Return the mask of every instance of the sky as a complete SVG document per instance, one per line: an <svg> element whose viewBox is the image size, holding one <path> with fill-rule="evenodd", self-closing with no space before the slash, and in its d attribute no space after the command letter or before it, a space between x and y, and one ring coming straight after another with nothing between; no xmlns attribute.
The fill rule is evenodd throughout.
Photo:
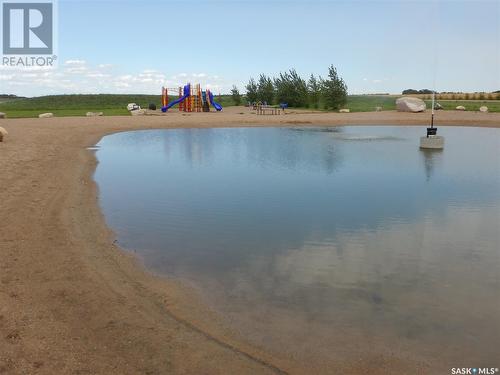
<svg viewBox="0 0 500 375"><path fill-rule="evenodd" d="M35 69L13 70L0 65L0 93L34 96L51 94L86 93L130 93L159 94L162 86L177 87L187 82L200 83L216 92L227 93L234 83L242 92L250 77L257 77L261 73L272 75L293 68L306 79L312 74L326 76L329 65L334 65L346 82L350 94L382 93L398 93L407 88L434 88L439 91L500 91L500 0L452 1L429 0L407 1L371 1L285 0L247 1L241 0L117 1L58 0L57 58L58 67L51 70Z"/></svg>

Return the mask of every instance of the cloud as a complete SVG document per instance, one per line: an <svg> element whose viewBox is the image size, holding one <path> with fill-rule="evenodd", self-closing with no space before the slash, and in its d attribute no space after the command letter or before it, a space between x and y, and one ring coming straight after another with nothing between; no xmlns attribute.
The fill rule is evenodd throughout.
<svg viewBox="0 0 500 375"><path fill-rule="evenodd" d="M0 74L0 81L6 80L9 81L7 80L12 80L14 77L14 75L12 75Z"/></svg>
<svg viewBox="0 0 500 375"><path fill-rule="evenodd" d="M86 61L84 60L68 60L64 62L64 65L73 66L81 66L86 65Z"/></svg>
<svg viewBox="0 0 500 375"><path fill-rule="evenodd" d="M226 82L221 77L203 72L188 73L180 72L169 77L157 70L148 68L135 73L120 71L119 66L103 63L93 65L82 59L72 59L64 61L57 69L17 69L15 74L0 68L0 78L3 92L26 96L34 96L51 94L122 93L149 94L159 93L162 86L173 88L181 87L187 82L200 83L203 88L207 87L216 92L228 92L233 82Z"/></svg>
<svg viewBox="0 0 500 375"><path fill-rule="evenodd" d="M74 74L81 74L87 72L89 69L85 60L68 60L64 62L64 68L67 73Z"/></svg>

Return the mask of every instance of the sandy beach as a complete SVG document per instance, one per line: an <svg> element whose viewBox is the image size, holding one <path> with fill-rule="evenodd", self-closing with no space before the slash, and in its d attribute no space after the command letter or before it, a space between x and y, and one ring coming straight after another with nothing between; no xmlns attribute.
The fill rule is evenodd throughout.
<svg viewBox="0 0 500 375"><path fill-rule="evenodd" d="M180 113L176 111L163 116L25 119L0 119L0 123L9 133L0 145L0 219L0 374L246 374L307 373L307 364L296 363L286 358L276 358L248 344L240 337L224 328L224 324L189 291L176 281L151 275L133 256L117 247L113 233L107 227L98 204L98 190L93 180L96 163L94 152L87 150L107 134L129 130L169 128L334 125L421 125L425 127L429 122L429 113L416 114L391 112L352 113L346 114L295 111L279 116L258 116L241 107L232 107L221 113ZM408 368L403 359L392 357L341 364L337 370L349 374L368 373L373 374L404 373ZM437 112L436 125L500 127L500 113L450 112ZM424 369L415 368L415 373L427 373Z"/></svg>

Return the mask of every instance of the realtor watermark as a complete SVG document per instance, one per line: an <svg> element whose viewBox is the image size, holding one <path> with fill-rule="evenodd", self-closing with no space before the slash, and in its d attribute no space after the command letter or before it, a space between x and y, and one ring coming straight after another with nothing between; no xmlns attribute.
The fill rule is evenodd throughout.
<svg viewBox="0 0 500 375"><path fill-rule="evenodd" d="M499 368L495 367L482 368L478 367L468 367L464 368L452 368L450 373L453 375L494 375L499 373Z"/></svg>
<svg viewBox="0 0 500 375"><path fill-rule="evenodd" d="M16 68L51 68L56 66L57 62L57 0L0 0L1 15L2 25L1 29L2 53L2 66Z"/></svg>

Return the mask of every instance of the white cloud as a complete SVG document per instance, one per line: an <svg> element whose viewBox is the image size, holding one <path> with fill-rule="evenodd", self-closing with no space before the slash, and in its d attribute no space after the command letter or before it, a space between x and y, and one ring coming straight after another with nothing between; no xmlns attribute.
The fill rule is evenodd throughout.
<svg viewBox="0 0 500 375"><path fill-rule="evenodd" d="M181 87L187 82L200 83L203 88L209 88L215 92L228 92L233 82L226 82L220 77L202 72L190 73L182 72L175 74L169 78L162 72L152 69L145 69L134 74L120 71L119 67L105 63L93 65L82 59L65 60L57 69L17 69L15 74L0 67L0 78L3 92L26 96L35 96L51 94L90 93L125 93L148 94L159 93L162 86L173 88Z"/></svg>
<svg viewBox="0 0 500 375"><path fill-rule="evenodd" d="M84 60L68 60L64 62L64 65L75 66L81 66L86 65L86 61Z"/></svg>
<svg viewBox="0 0 500 375"><path fill-rule="evenodd" d="M14 76L12 75L10 75L0 74L0 80L12 80Z"/></svg>

